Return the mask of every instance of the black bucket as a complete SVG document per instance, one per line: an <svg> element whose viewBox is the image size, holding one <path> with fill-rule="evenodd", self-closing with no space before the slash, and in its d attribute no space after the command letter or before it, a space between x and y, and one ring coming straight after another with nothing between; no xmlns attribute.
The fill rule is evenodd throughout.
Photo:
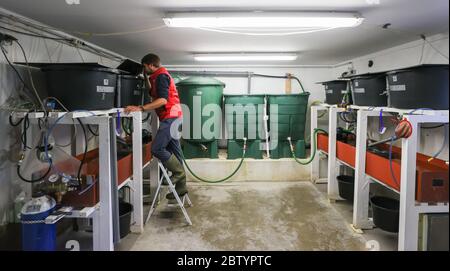
<svg viewBox="0 0 450 271"><path fill-rule="evenodd" d="M388 72L387 74L389 97L389 106L394 108L409 109L428 108L436 110L449 110L449 65L423 65L405 69Z"/></svg>
<svg viewBox="0 0 450 271"><path fill-rule="evenodd" d="M332 105L336 104L340 104L343 103L343 99L346 94L347 94L348 90L348 81L346 80L335 80L331 81L324 82L320 83L323 84L325 88L325 94L326 96L325 103ZM344 103L351 104L351 95L347 95L347 101L344 101Z"/></svg>
<svg viewBox="0 0 450 271"><path fill-rule="evenodd" d="M117 82L117 70L99 66L95 66L88 64L51 64L42 68L46 76L47 86L49 95L58 98L70 111L79 110L104 110L114 108L115 102Z"/></svg>
<svg viewBox="0 0 450 271"><path fill-rule="evenodd" d="M118 80L118 87L116 107L123 108L129 105L143 105L145 87L143 78L138 77L136 76L121 74Z"/></svg>
<svg viewBox="0 0 450 271"><path fill-rule="evenodd" d="M352 86L352 96L353 104L360 106L370 106L374 107L387 106L386 81L385 74L368 74L366 75L356 76L352 78L351 82Z"/></svg>
<svg viewBox="0 0 450 271"><path fill-rule="evenodd" d="M341 175L337 176L339 193L339 196L349 201L353 201L354 195L354 182L355 178L353 176Z"/></svg>
<svg viewBox="0 0 450 271"><path fill-rule="evenodd" d="M120 237L121 239L128 235L130 231L131 219L131 215L133 211L133 205L130 205L132 204L126 202L120 201L119 204L119 223Z"/></svg>
<svg viewBox="0 0 450 271"><path fill-rule="evenodd" d="M381 229L390 232L397 233L399 229L399 201L394 199L384 197L380 197L376 196L371 198L370 201L372 208L373 221L376 226Z"/></svg>

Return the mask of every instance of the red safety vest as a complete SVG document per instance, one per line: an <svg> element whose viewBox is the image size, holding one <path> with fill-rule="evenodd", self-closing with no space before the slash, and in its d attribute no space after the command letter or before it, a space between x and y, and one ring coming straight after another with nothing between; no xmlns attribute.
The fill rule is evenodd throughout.
<svg viewBox="0 0 450 271"><path fill-rule="evenodd" d="M161 67L156 71L150 75L150 79L151 87L150 94L153 99L157 99L158 97L157 91L156 80L159 75L164 74L168 75L170 79L170 83L168 97L166 105L159 108L155 110L158 116L160 121L167 119L173 118L177 118L182 117L182 111L178 94L173 78L171 77L166 68Z"/></svg>

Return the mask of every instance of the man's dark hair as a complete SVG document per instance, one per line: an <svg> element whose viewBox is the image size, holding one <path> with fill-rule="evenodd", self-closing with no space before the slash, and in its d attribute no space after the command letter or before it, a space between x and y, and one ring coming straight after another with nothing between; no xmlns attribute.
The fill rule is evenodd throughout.
<svg viewBox="0 0 450 271"><path fill-rule="evenodd" d="M156 67L160 67L161 65L161 61L159 57L155 54L149 53L142 58L141 63L141 64L145 64L152 65Z"/></svg>

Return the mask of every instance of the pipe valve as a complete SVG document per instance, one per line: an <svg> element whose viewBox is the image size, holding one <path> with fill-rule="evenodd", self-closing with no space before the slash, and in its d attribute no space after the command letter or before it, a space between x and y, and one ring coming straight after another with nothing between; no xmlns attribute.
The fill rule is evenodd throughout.
<svg viewBox="0 0 450 271"><path fill-rule="evenodd" d="M288 143L289 141L290 148L292 153L294 153L294 148L292 144L291 137L287 137Z"/></svg>

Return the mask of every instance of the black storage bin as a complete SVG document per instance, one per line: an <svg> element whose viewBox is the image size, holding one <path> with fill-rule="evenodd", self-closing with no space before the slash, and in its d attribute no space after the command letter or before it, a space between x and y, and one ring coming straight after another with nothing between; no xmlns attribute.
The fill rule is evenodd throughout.
<svg viewBox="0 0 450 271"><path fill-rule="evenodd" d="M332 105L339 104L341 104L345 95L349 90L348 89L348 81L346 80L331 80L333 81L328 81L320 83L325 86L325 94L326 96L325 103ZM350 92L345 102L345 103L350 104L351 104L351 97Z"/></svg>
<svg viewBox="0 0 450 271"><path fill-rule="evenodd" d="M120 200L119 205L119 227L120 237L121 239L125 237L129 234L130 230L131 220L131 215L133 211L133 205L129 203Z"/></svg>
<svg viewBox="0 0 450 271"><path fill-rule="evenodd" d="M376 226L381 229L390 232L396 233L399 229L399 201L394 199L384 197L380 197L376 196L371 198L370 201L372 208L373 221Z"/></svg>
<svg viewBox="0 0 450 271"><path fill-rule="evenodd" d="M354 197L354 176L341 175L337 177L339 193L339 196L349 201L353 201Z"/></svg>
<svg viewBox="0 0 450 271"><path fill-rule="evenodd" d="M143 78L136 76L128 75L124 74L120 74L118 81L118 86L116 107L122 108L131 105L143 105L144 95L145 89L144 82Z"/></svg>
<svg viewBox="0 0 450 271"><path fill-rule="evenodd" d="M145 91L144 92L144 101L143 103L144 105L150 103L151 101L150 93L148 89Z"/></svg>
<svg viewBox="0 0 450 271"><path fill-rule="evenodd" d="M42 70L45 74L47 83L48 95L58 98L70 111L79 110L104 110L114 108L116 92L118 70L112 69L96 64L88 63L75 63L69 64L52 64L44 66Z"/></svg>
<svg viewBox="0 0 450 271"><path fill-rule="evenodd" d="M352 96L353 104L360 106L364 106L383 107L387 106L386 81L385 74L378 73L376 74L369 74L357 76L353 77L351 81L352 89Z"/></svg>
<svg viewBox="0 0 450 271"><path fill-rule="evenodd" d="M389 94L389 107L404 109L409 109L428 108L436 110L449 110L449 70L448 65L421 65L404 69L392 71L387 73L388 88Z"/></svg>

